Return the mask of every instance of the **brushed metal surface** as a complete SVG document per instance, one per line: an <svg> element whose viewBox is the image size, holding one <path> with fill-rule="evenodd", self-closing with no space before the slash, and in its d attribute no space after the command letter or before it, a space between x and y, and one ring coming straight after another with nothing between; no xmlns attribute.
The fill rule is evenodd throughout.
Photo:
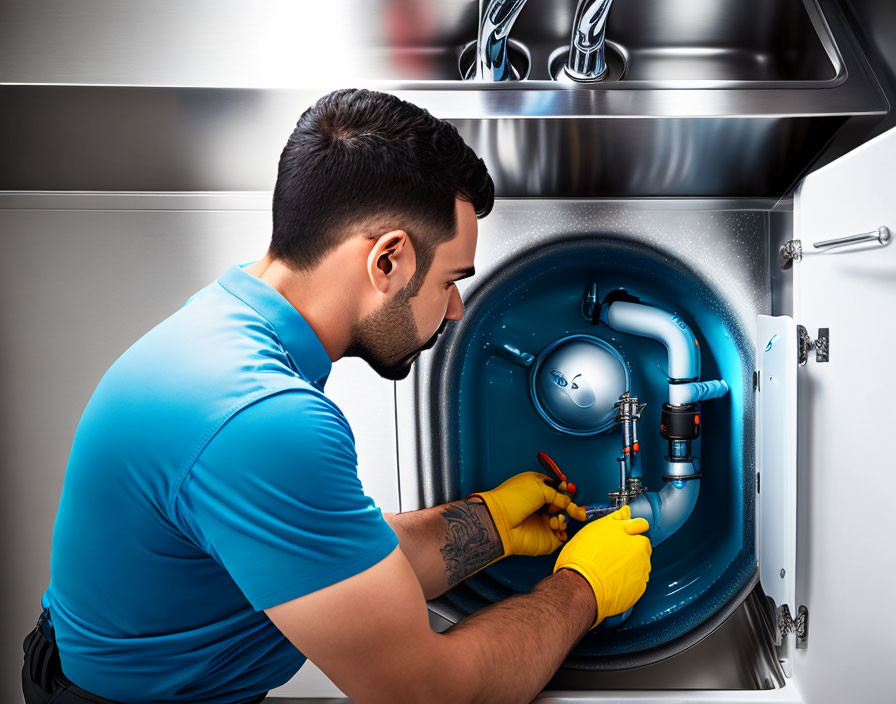
<svg viewBox="0 0 896 704"><path fill-rule="evenodd" d="M754 590L724 623L704 639L672 658L636 669L601 672L561 669L550 682L539 700L550 701L550 691L611 690L757 690L780 688L785 682L772 645L771 622L767 617L760 590Z"/></svg>
<svg viewBox="0 0 896 704"><path fill-rule="evenodd" d="M456 59L459 46L478 37L478 0L354 0L329 4L275 0L256 7L239 0L200 0L185 4L170 0L137 0L124 6L113 0L43 0L27 3L2 1L4 22L0 29L0 62L3 82L226 87L299 87L351 80L424 81L460 80ZM826 25L818 2L829 12L831 0L760 0L747 4L734 0L630 0L613 6L606 27L607 38L621 44L631 55L631 69L625 80L698 80L748 82L828 81L845 76L838 41ZM554 48L569 44L577 0L528 0L510 34L533 51L533 78L548 79L546 57Z"/></svg>
<svg viewBox="0 0 896 704"><path fill-rule="evenodd" d="M896 24L896 4L889 0L844 0L849 11L848 15L855 30L859 42L868 57L884 91L891 103L896 95ZM878 134L896 125L896 112L891 111L887 118L874 132Z"/></svg>
<svg viewBox="0 0 896 704"><path fill-rule="evenodd" d="M486 161L501 197L686 196L695 197L734 196L776 197L782 195L846 119L845 115L758 116L743 91L636 91L639 97L654 105L641 107L618 91L589 91L596 116L541 119L503 117L500 101L486 105L493 117L456 117L461 112L451 99L471 95L460 91L397 91L399 96L429 108L437 116L450 117L470 146ZM115 191L272 190L280 152L300 113L322 93L311 91L45 86L0 86L0 150L5 155L0 173L0 190L110 190ZM547 92L523 91L532 107L577 94L573 91ZM712 111L747 110L747 114L710 117L699 114L701 104ZM782 96L775 108L787 110L787 96ZM726 94L733 94L744 102L726 103ZM691 116L673 117L676 112L689 112Z"/></svg>
<svg viewBox="0 0 896 704"><path fill-rule="evenodd" d="M755 690L779 688L785 683L772 643L771 629L772 625L761 589L756 587L719 627L705 638L676 656L655 664L631 669L598 672L562 668L556 673L537 700L547 702L559 691L617 690L621 691L642 690ZM440 632L451 627L452 623L432 613L430 618L433 629Z"/></svg>
<svg viewBox="0 0 896 704"><path fill-rule="evenodd" d="M632 197L780 197L844 124L858 122L865 131L889 109L836 0L770 0L749 4L700 0L633 0L613 8L607 37L622 40L630 61L623 80L583 86L548 81L548 56L568 40L573 8L572 0L529 0L512 32L527 41L532 57L532 80L484 85L460 80L456 52L475 37L477 2L420 0L353 0L325 5L277 3L251 14L236 0L215 5L136 2L129 13L107 1L6 3L0 36L0 149L4 153L0 190L270 190L279 153L299 114L322 93L345 84L387 90L453 122L491 168L499 196Z"/></svg>
<svg viewBox="0 0 896 704"><path fill-rule="evenodd" d="M669 691L673 701L681 698L681 691L707 690L725 692L775 689L784 685L784 679L771 640L771 624L761 590L756 588L720 627L700 642L675 657L656 664L633 669L610 672L590 672L560 668L535 701L544 704L557 702L573 693L576 702L589 702L588 692L594 692L589 701L606 701L605 691L634 692ZM280 704L300 704L349 702L349 699L298 699L269 696L265 701ZM437 633L447 630L453 624L430 612L430 625Z"/></svg>
<svg viewBox="0 0 896 704"><path fill-rule="evenodd" d="M96 383L119 355L158 322L177 310L196 291L216 279L227 267L263 255L270 239L270 193L158 194L0 194L0 230L4 247L0 307L3 340L0 349L0 376L5 394L0 414L0 563L4 568L0 622L0 702L21 703L22 642L40 612L40 598L48 583L52 530L74 430ZM350 357L334 364L325 392L342 409L351 424L358 451L359 474L365 490L384 511L398 511L393 383L379 377L363 361ZM311 665L303 670L301 682L309 682Z"/></svg>
<svg viewBox="0 0 896 704"><path fill-rule="evenodd" d="M892 0L842 0L847 19L876 77L887 100L892 107L896 101L896 5ZM817 160L813 168L818 168L843 155L868 140L896 126L896 110L891 109L884 119L872 120L863 125L861 120L850 120L849 128L841 130Z"/></svg>

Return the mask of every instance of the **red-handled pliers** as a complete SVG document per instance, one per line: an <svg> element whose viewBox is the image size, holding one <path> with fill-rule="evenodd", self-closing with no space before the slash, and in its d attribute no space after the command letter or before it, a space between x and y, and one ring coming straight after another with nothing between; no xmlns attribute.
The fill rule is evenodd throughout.
<svg viewBox="0 0 896 704"><path fill-rule="evenodd" d="M537 458L542 467L555 477L549 481L549 484L559 492L568 495L571 499L576 491L576 487L574 483L570 482L554 460L546 452L538 451ZM552 522L556 519L557 525L551 527L557 532L561 541L565 542L567 538L565 516L560 515L562 510L558 507L554 505L546 506L546 511Z"/></svg>
<svg viewBox="0 0 896 704"><path fill-rule="evenodd" d="M576 487L574 483L570 482L553 459L545 452L539 451L537 455L537 459L542 466L556 477L556 481L552 481L552 484L557 490L572 496L576 493Z"/></svg>

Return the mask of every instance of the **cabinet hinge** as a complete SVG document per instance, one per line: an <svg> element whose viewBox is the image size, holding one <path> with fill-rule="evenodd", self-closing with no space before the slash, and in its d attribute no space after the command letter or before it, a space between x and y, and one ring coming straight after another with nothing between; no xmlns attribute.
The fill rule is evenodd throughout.
<svg viewBox="0 0 896 704"><path fill-rule="evenodd" d="M817 338L814 340L810 337L805 327L801 325L797 325L797 332L798 362L800 366L806 365L811 350L815 349L815 361L819 363L824 363L829 362L829 328L819 328Z"/></svg>
<svg viewBox="0 0 896 704"><path fill-rule="evenodd" d="M800 240L788 240L779 250L779 265L782 270L789 270L793 265L794 261L800 261L802 257L802 245Z"/></svg>
<svg viewBox="0 0 896 704"><path fill-rule="evenodd" d="M780 645L784 637L793 633L796 638L796 647L801 649L807 647L808 627L808 610L806 606L802 605L798 606L798 611L796 619L792 617L788 607L785 603L777 609L776 616L776 645Z"/></svg>

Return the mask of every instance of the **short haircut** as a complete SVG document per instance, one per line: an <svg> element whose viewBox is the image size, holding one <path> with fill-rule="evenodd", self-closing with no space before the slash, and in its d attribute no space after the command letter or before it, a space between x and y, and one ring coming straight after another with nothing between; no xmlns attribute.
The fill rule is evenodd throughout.
<svg viewBox="0 0 896 704"><path fill-rule="evenodd" d="M269 254L297 270L312 269L329 251L355 235L379 236L393 228L406 231L416 252L416 272L408 286L414 296L430 267L436 246L456 236L455 199L471 202L478 217L488 215L494 203L494 185L483 161L468 147L452 124L432 116L428 111L389 94L361 89L342 89L324 96L302 114L280 157L273 199L273 230Z"/></svg>

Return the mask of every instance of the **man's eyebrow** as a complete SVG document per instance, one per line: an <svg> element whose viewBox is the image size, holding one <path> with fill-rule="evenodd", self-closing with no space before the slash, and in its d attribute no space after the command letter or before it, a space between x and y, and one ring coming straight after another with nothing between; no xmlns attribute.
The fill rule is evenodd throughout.
<svg viewBox="0 0 896 704"><path fill-rule="evenodd" d="M453 280L456 281L471 277L475 275L475 267L472 266L467 268L457 269L453 272Z"/></svg>

